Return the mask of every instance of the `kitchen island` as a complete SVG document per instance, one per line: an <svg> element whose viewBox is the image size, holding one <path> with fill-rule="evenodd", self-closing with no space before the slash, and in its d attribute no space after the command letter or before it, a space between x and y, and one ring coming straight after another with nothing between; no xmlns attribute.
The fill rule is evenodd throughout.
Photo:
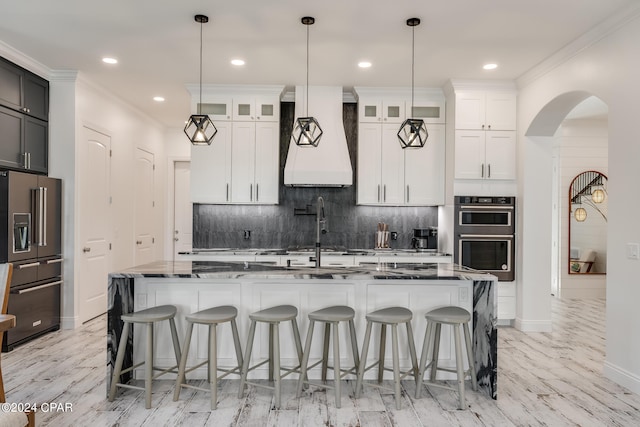
<svg viewBox="0 0 640 427"><path fill-rule="evenodd" d="M123 314L162 304L174 304L178 309L176 323L180 334L186 329L183 315L217 305L235 305L238 309L238 326L243 344L248 330L250 313L273 305L290 304L299 308L298 322L302 333L306 332L308 312L331 305L349 305L356 311L355 328L360 342L365 328L365 314L371 311L395 305L407 307L414 312L413 325L417 350L421 349L426 323L423 313L443 305L458 305L473 313L472 340L479 387L494 400L497 394L496 278L455 264L371 264L347 268L340 267L330 268L287 267L250 262L177 261L173 262L157 262L139 266L109 275L107 361L108 367L107 390L123 325L119 318ZM156 330L156 365L161 366L175 365L168 325L159 324ZM297 357L290 329L283 324L281 357L283 366L296 366ZM207 359L206 332L196 331L189 354L189 365ZM443 328L439 365L452 367L455 362L451 332ZM133 358L140 360L143 335L135 328L128 344L124 367L131 366ZM252 358L263 359L268 353L267 328L258 330ZM218 357L220 366L232 366L235 358L232 346L221 345ZM410 366L406 340L401 333L400 356L403 368ZM231 333L224 326L219 334L221 342L231 342ZM196 371L189 378L206 378L206 370ZM266 369L251 372L257 378L266 378ZM312 349L311 358L320 358L320 347ZM341 347L348 348L345 334L341 334ZM344 351L344 367L350 363ZM318 373L310 371L311 376Z"/></svg>

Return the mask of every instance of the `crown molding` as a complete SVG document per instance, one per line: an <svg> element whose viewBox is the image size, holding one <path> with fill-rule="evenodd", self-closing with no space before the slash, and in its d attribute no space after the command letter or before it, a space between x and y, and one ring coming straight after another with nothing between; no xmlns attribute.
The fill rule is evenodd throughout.
<svg viewBox="0 0 640 427"><path fill-rule="evenodd" d="M13 47L0 40L0 55L6 59L22 67L39 76L48 80L52 71L48 67L32 58L19 51Z"/></svg>
<svg viewBox="0 0 640 427"><path fill-rule="evenodd" d="M594 45L604 38L617 31L632 21L640 17L640 3L633 3L616 13L587 32L520 76L516 80L516 84L519 89L527 86L533 82L569 60L584 50Z"/></svg>

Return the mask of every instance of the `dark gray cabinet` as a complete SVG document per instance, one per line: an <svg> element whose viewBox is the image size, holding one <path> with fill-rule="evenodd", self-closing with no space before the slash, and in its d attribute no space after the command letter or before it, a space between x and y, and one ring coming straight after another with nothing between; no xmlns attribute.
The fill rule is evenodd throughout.
<svg viewBox="0 0 640 427"><path fill-rule="evenodd" d="M48 170L48 121L49 99L49 83L45 80L34 74L0 57L0 167L31 172L47 174Z"/></svg>

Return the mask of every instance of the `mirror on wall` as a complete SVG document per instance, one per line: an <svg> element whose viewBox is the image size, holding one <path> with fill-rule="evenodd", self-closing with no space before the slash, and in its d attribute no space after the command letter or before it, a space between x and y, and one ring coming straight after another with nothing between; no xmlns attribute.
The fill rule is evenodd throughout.
<svg viewBox="0 0 640 427"><path fill-rule="evenodd" d="M568 268L569 274L606 274L607 208L608 200L607 177L599 171L586 171L577 175L570 184L569 191L569 255Z"/></svg>

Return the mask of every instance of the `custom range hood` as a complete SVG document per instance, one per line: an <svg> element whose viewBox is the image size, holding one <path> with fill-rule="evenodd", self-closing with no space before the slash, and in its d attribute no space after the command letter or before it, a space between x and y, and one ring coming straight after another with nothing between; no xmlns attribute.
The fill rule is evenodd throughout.
<svg viewBox="0 0 640 427"><path fill-rule="evenodd" d="M295 97L295 118L303 117L307 114L314 117L322 127L323 134L317 147L302 147L290 142L284 170L284 185L289 186L326 187L340 187L351 186L353 182L353 174L343 124L343 94L342 87L322 86L308 86L308 111L305 113L306 98L306 87L297 85Z"/></svg>

